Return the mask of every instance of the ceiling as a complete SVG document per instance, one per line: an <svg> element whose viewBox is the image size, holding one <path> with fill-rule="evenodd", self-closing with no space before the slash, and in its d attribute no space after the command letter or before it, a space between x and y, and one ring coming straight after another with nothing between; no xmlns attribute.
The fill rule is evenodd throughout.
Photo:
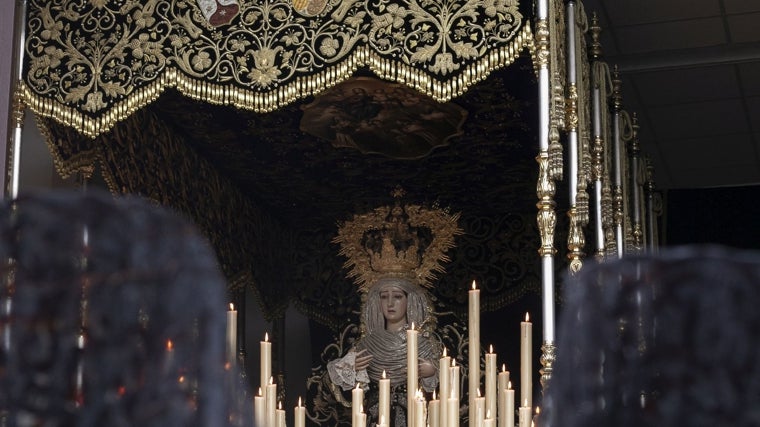
<svg viewBox="0 0 760 427"><path fill-rule="evenodd" d="M589 0L584 2L587 13L597 12L602 30L603 59L612 66L618 65L623 83L623 108L630 113L636 113L639 120L642 149L652 160L655 170L655 181L659 189L683 189L760 184L760 0Z"/></svg>

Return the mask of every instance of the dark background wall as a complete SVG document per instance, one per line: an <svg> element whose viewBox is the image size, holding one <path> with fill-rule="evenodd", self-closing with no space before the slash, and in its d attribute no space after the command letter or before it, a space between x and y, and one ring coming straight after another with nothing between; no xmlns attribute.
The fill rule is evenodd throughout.
<svg viewBox="0 0 760 427"><path fill-rule="evenodd" d="M749 249L760 249L760 186L746 186L703 189L677 190L668 190L664 195L663 228L660 233L662 246L673 246L689 244L702 244L711 243Z"/></svg>

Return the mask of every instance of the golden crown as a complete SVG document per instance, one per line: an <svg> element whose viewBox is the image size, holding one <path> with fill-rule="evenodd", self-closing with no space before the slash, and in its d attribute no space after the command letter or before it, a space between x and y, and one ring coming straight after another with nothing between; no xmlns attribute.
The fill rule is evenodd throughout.
<svg viewBox="0 0 760 427"><path fill-rule="evenodd" d="M404 277L424 287L431 287L436 274L444 271L443 263L450 261L446 253L454 244L454 237L463 233L457 223L460 214L451 214L439 208L428 208L418 205L402 205L401 200L404 194L403 189L397 188L392 193L396 203L392 206L382 206L368 213L354 215L353 219L339 225L339 233L332 241L341 245L340 254L348 258L343 266L349 270L348 277L358 284L361 291L366 292L379 279L385 277Z"/></svg>

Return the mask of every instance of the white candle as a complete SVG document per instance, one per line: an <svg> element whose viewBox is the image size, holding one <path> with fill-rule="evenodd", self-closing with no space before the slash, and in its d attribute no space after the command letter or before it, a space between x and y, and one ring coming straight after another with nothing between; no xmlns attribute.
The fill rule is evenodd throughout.
<svg viewBox="0 0 760 427"><path fill-rule="evenodd" d="M453 390L452 392L452 397L449 398L447 404L448 416L447 414L448 424L446 427L459 427L459 398L453 396Z"/></svg>
<svg viewBox="0 0 760 427"><path fill-rule="evenodd" d="M499 427L506 427L508 414L507 411L507 398L509 386L509 371L506 370L506 366L503 364L502 371L498 373L498 409L497 418Z"/></svg>
<svg viewBox="0 0 760 427"><path fill-rule="evenodd" d="M265 423L266 415L266 411L265 402L262 389L259 387L258 395L254 396L254 427L264 427Z"/></svg>
<svg viewBox="0 0 760 427"><path fill-rule="evenodd" d="M352 423L356 426L362 425L360 424L359 415L363 412L364 394L364 390L360 386L358 382L355 387L352 391Z"/></svg>
<svg viewBox="0 0 760 427"><path fill-rule="evenodd" d="M305 427L305 408L302 404L301 397L299 397L298 401L298 405L294 409L294 427Z"/></svg>
<svg viewBox="0 0 760 427"><path fill-rule="evenodd" d="M407 400L408 404L407 406L410 410L407 411L407 425L412 426L414 421L412 408L415 403L413 390L417 390L418 378L418 348L417 344L418 340L418 331L414 329L415 327L414 323L412 323L411 328L407 330Z"/></svg>
<svg viewBox="0 0 760 427"><path fill-rule="evenodd" d="M413 413L414 424L410 424L416 427L425 427L425 400L419 388L415 394L414 405L414 415Z"/></svg>
<svg viewBox="0 0 760 427"><path fill-rule="evenodd" d="M271 343L268 339L268 333L265 333L264 341L260 341L260 380L261 388L264 392L266 397L266 392L269 381L272 376L271 371L271 353Z"/></svg>
<svg viewBox="0 0 760 427"><path fill-rule="evenodd" d="M230 302L227 314L227 328L226 332L227 352L227 360L231 365L236 361L237 347L237 310L234 309L234 305Z"/></svg>
<svg viewBox="0 0 760 427"><path fill-rule="evenodd" d="M514 390L511 386L511 382L510 382L507 390L506 403L506 414L505 412L507 422L505 427L514 427L514 401L515 395Z"/></svg>
<svg viewBox="0 0 760 427"><path fill-rule="evenodd" d="M527 406L522 406L518 408L518 417L519 427L529 427L531 424L531 407ZM527 402L524 402L524 405L527 405Z"/></svg>
<svg viewBox="0 0 760 427"><path fill-rule="evenodd" d="M436 398L435 392L433 392L433 397L428 404L428 426L431 427L446 427L441 421L441 402L443 401Z"/></svg>
<svg viewBox="0 0 760 427"><path fill-rule="evenodd" d="M482 397L478 388L477 395L473 401L475 403L470 411L470 422L476 427L482 427L485 416L485 397Z"/></svg>
<svg viewBox="0 0 760 427"><path fill-rule="evenodd" d="M468 293L468 330L469 348L468 385L469 407L474 408L476 395L475 390L479 388L480 382L480 290L476 288L476 283L473 279L472 288ZM474 418L470 416L469 427L475 427Z"/></svg>
<svg viewBox="0 0 760 427"><path fill-rule="evenodd" d="M269 427L276 426L276 411L277 391L277 387L274 383L272 378L270 376L270 383L266 386L264 398L265 398L266 413L265 422L265 426Z"/></svg>
<svg viewBox="0 0 760 427"><path fill-rule="evenodd" d="M381 420L386 420L386 421L390 419L390 379L386 377L386 372L387 371L383 370L382 377L379 381L379 391L378 414L378 419Z"/></svg>
<svg viewBox="0 0 760 427"><path fill-rule="evenodd" d="M484 427L497 427L496 424L496 419L494 419L492 413L489 411L487 411L486 414L483 424Z"/></svg>
<svg viewBox="0 0 760 427"><path fill-rule="evenodd" d="M451 385L451 397L455 397L456 399L460 399L460 367L456 365L456 360L452 358L452 365L449 372Z"/></svg>
<svg viewBox="0 0 760 427"><path fill-rule="evenodd" d="M521 350L521 365L520 402L528 402L523 406L532 407L532 324L529 320L529 316L526 312L525 322L521 322L521 336L520 340Z"/></svg>
<svg viewBox="0 0 760 427"><path fill-rule="evenodd" d="M489 345L489 351L485 356L485 408L486 412L492 414L492 416L496 414L497 406L497 365L496 355L493 351L493 347Z"/></svg>
<svg viewBox="0 0 760 427"><path fill-rule="evenodd" d="M286 427L286 413L284 409L282 409L282 402L279 402L278 410L277 408L276 411L276 427Z"/></svg>
<svg viewBox="0 0 760 427"><path fill-rule="evenodd" d="M448 427L448 399L451 393L450 367L451 359L447 354L446 348L443 349L443 354L439 361L439 382L440 410L439 423L441 427Z"/></svg>

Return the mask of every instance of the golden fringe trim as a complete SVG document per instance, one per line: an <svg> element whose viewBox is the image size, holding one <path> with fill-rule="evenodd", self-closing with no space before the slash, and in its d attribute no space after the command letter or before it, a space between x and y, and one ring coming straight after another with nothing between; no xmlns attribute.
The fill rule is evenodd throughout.
<svg viewBox="0 0 760 427"><path fill-rule="evenodd" d="M20 95L23 103L39 116L53 119L89 137L94 138L112 129L115 125L135 112L153 102L168 88L174 88L187 97L218 105L229 105L259 113L271 112L295 101L321 92L348 79L359 68L365 66L381 78L406 85L441 102L446 102L465 93L471 86L485 79L494 71L512 64L524 49L528 50L535 65L536 59L534 38L528 22L508 45L491 51L448 81L442 82L432 77L428 73L406 64L385 58L371 50L369 46L361 47L339 64L312 75L297 77L294 81L270 91L262 93L201 80L189 77L174 67L169 67L151 83L138 89L123 100L110 107L100 116L93 118L74 108L37 94L23 82L20 86Z"/></svg>

